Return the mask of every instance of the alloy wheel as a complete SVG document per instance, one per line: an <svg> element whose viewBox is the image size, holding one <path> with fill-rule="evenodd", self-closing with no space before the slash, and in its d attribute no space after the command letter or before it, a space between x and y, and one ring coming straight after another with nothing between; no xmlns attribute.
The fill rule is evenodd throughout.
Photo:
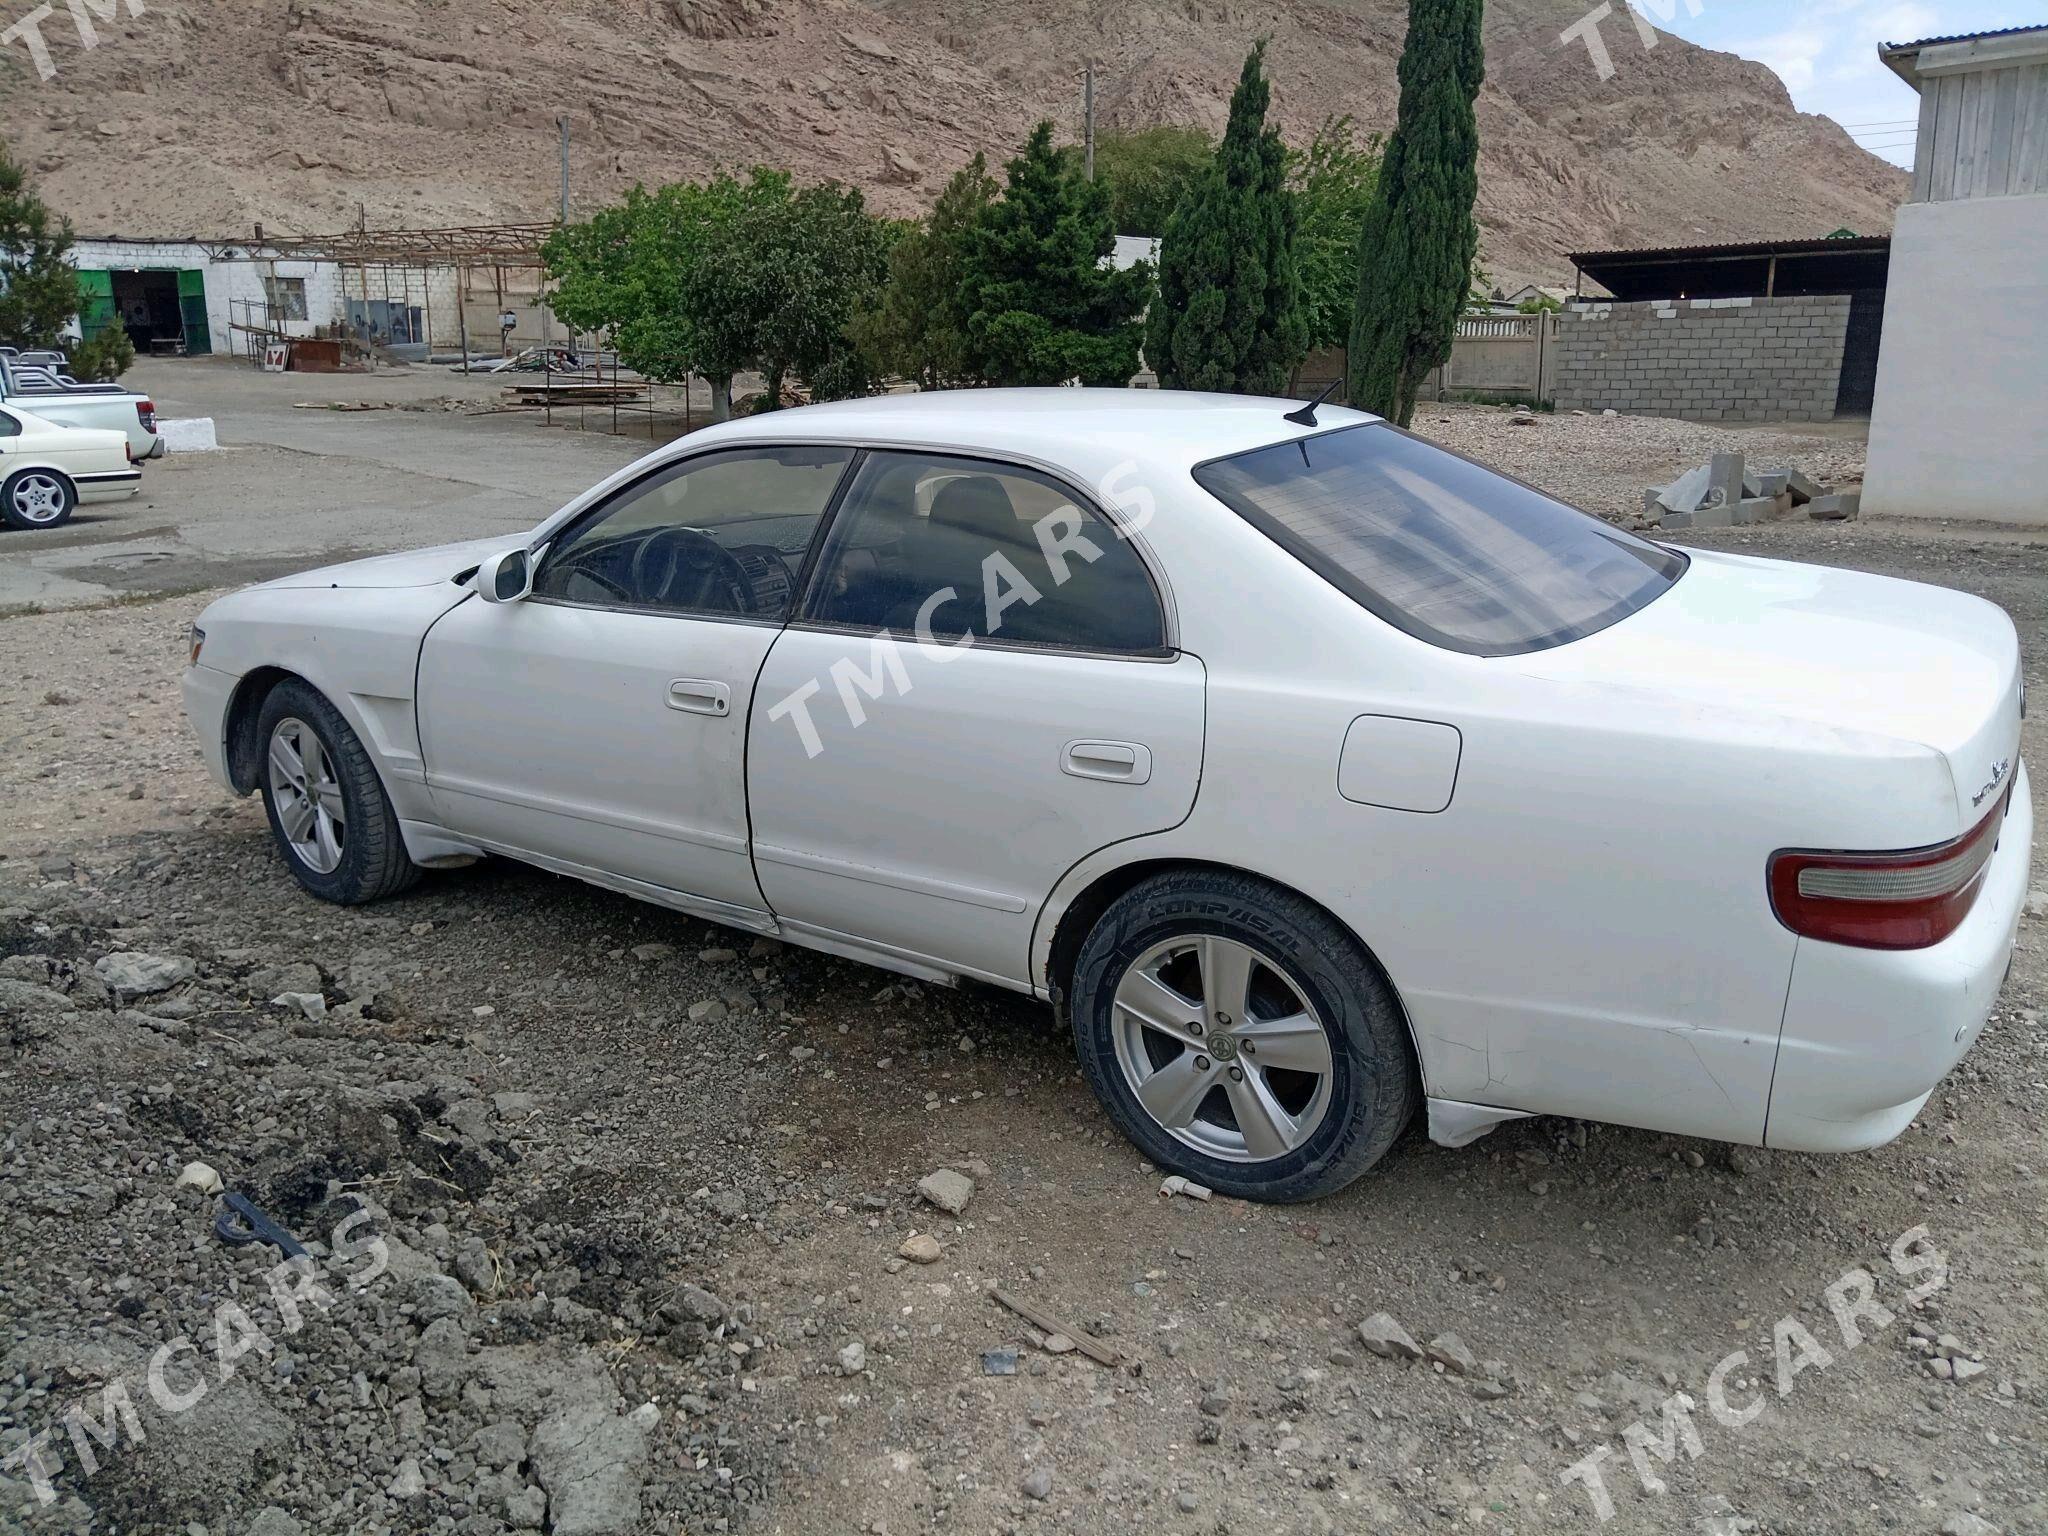
<svg viewBox="0 0 2048 1536"><path fill-rule="evenodd" d="M344 850L346 821L345 804L332 761L314 730L302 720L289 717L279 721L271 736L268 755L269 782L280 828L294 855L316 874L329 874L340 864Z"/></svg>
<svg viewBox="0 0 2048 1536"><path fill-rule="evenodd" d="M24 523L44 524L56 521L63 514L67 499L63 485L51 475L30 472L17 480L11 493L11 508Z"/></svg>
<svg viewBox="0 0 2048 1536"><path fill-rule="evenodd" d="M1119 1065L1134 1096L1150 1117L1177 1140L1213 1158L1244 1163L1264 1162L1296 1150L1316 1132L1330 1107L1333 1068L1331 1039L1315 1008L1277 965L1246 944L1218 935L1175 938L1151 947L1127 970L1116 991L1112 1032Z"/></svg>

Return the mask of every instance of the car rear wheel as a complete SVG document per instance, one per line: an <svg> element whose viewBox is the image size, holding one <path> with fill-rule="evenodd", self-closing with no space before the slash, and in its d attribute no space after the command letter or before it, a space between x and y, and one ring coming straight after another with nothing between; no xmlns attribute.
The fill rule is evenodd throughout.
<svg viewBox="0 0 2048 1536"><path fill-rule="evenodd" d="M1384 1155L1414 1114L1422 1093L1407 1030L1391 989L1358 942L1326 913L1298 896L1246 875L1190 871L1146 879L1111 905L1082 944L1072 984L1072 1018L1080 1059L1098 1097L1123 1132L1157 1164L1227 1194L1275 1203L1311 1199L1344 1187Z"/></svg>
<svg viewBox="0 0 2048 1536"><path fill-rule="evenodd" d="M67 522L76 506L76 490L67 478L51 470L32 468L20 470L8 477L0 488L0 518L9 526L20 529L53 528Z"/></svg>
<svg viewBox="0 0 2048 1536"><path fill-rule="evenodd" d="M361 904L393 895L414 883L422 873L406 852L397 818L369 756L350 726L318 691L295 678L275 686L259 711L258 731L264 754L260 786L271 829L296 879L315 897L341 904Z"/></svg>

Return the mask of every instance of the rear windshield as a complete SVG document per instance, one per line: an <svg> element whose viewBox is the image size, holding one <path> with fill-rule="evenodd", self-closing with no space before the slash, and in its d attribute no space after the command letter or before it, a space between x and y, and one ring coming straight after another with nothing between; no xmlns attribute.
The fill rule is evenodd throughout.
<svg viewBox="0 0 2048 1536"><path fill-rule="evenodd" d="M1332 431L1204 463L1194 470L1196 482L1369 610L1420 639L1453 650L1489 657L1550 648L1594 633L1637 611L1665 591L1687 567L1684 555L1616 528L1527 486L1385 424L1375 423Z"/></svg>

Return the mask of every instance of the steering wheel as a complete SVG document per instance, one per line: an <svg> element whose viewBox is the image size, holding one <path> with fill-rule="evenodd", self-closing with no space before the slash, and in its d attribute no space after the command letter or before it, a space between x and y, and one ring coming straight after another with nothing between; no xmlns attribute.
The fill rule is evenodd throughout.
<svg viewBox="0 0 2048 1536"><path fill-rule="evenodd" d="M757 609L754 587L737 559L703 531L683 526L653 529L636 547L629 563L630 585L641 601L716 612L754 613Z"/></svg>

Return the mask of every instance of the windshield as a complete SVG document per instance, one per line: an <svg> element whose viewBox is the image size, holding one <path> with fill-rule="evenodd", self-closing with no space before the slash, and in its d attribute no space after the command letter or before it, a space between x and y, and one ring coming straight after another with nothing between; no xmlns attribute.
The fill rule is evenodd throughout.
<svg viewBox="0 0 2048 1536"><path fill-rule="evenodd" d="M1667 589L1687 567L1684 555L1613 527L1523 484L1380 422L1345 428L1211 461L1193 470L1197 483L1369 610L1420 639L1445 648L1485 657L1547 649L1595 633L1640 609Z"/></svg>

